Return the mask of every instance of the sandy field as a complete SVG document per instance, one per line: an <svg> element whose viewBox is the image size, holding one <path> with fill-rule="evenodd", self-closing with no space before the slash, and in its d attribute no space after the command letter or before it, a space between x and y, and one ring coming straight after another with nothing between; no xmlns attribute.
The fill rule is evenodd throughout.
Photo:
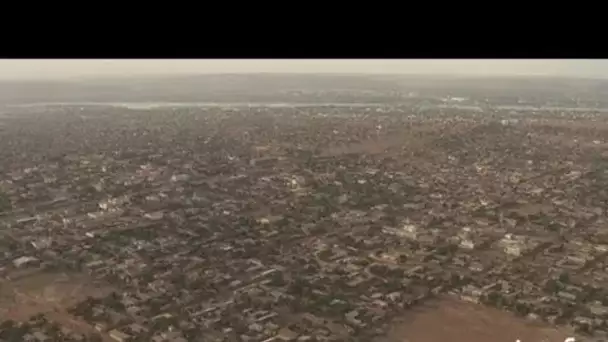
<svg viewBox="0 0 608 342"><path fill-rule="evenodd" d="M510 313L476 304L465 302L451 298L445 298L414 310L396 321L392 326L387 336L378 340L377 342L448 342L515 342L518 338L522 342L563 342L568 336L575 336L566 328L556 328L539 323L527 321Z"/></svg>
<svg viewBox="0 0 608 342"><path fill-rule="evenodd" d="M30 275L14 280L0 279L0 319L11 319L15 321L27 321L31 316L42 313L49 319L80 333L89 334L94 332L93 327L68 313L66 309L89 297L100 297L108 294L113 290L108 285L94 282L87 276L82 274L75 274L42 272ZM102 335L103 341L110 341L107 336Z"/></svg>

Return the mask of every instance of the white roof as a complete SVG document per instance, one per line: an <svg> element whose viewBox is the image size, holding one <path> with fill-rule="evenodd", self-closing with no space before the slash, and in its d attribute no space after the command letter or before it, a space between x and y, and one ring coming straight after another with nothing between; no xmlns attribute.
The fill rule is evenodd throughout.
<svg viewBox="0 0 608 342"><path fill-rule="evenodd" d="M38 259L33 257L27 256L22 256L24 257L20 257L14 260L13 261L13 265L14 263L15 267L19 267L31 261L37 261Z"/></svg>

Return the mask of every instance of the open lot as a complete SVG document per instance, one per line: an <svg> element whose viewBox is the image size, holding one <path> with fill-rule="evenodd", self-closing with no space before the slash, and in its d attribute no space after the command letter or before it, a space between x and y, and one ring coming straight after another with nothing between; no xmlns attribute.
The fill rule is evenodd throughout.
<svg viewBox="0 0 608 342"><path fill-rule="evenodd" d="M409 312L402 318L397 319L390 329L388 336L377 342L440 342L444 341L463 342L484 341L513 342L519 339L523 342L532 341L562 342L568 337L576 336L571 329L563 328L556 328L546 324L533 322L503 311L481 305L465 302L452 298L447 298L430 302Z"/></svg>

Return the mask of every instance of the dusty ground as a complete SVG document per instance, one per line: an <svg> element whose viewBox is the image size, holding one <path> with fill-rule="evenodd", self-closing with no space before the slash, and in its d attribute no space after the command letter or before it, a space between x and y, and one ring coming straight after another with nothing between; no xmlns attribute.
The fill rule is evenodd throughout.
<svg viewBox="0 0 608 342"><path fill-rule="evenodd" d="M376 342L474 342L515 342L518 338L523 342L562 342L573 333L564 328L558 329L539 323L533 323L517 317L512 314L495 309L450 298L446 298L413 311L394 323L387 336Z"/></svg>
<svg viewBox="0 0 608 342"><path fill-rule="evenodd" d="M382 135L378 137L371 137L368 139L360 142L341 145L336 145L328 147L321 153L321 157L334 156L353 153L364 154L382 154L389 155L393 153L400 152L403 148L410 152L424 150L428 153L428 147L438 135L436 131L432 133L425 127L415 127L417 129L397 134Z"/></svg>
<svg viewBox="0 0 608 342"><path fill-rule="evenodd" d="M13 280L0 279L0 318L18 321L26 321L32 316L43 312L47 318L80 333L88 334L94 331L92 326L68 313L67 309L90 296L97 297L109 294L112 289L107 285L92 282L86 275L61 273L40 273Z"/></svg>

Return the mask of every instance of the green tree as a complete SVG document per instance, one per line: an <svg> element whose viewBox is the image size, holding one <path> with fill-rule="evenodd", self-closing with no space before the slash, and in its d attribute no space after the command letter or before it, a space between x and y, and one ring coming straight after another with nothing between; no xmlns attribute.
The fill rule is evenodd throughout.
<svg viewBox="0 0 608 342"><path fill-rule="evenodd" d="M567 284L570 283L570 277L568 273L566 272L562 272L559 277L559 281L563 284Z"/></svg>
<svg viewBox="0 0 608 342"><path fill-rule="evenodd" d="M103 340L101 336L97 333L92 334L94 335L90 335L90 338L89 336L88 341L93 342L102 342Z"/></svg>
<svg viewBox="0 0 608 342"><path fill-rule="evenodd" d="M502 308L504 304L504 299L500 293L495 291L491 291L485 298L487 306L488 305L499 308Z"/></svg>
<svg viewBox="0 0 608 342"><path fill-rule="evenodd" d="M520 302L515 305L515 313L521 316L525 316L529 314L530 313L530 309L529 306L524 303L522 303Z"/></svg>
<svg viewBox="0 0 608 342"><path fill-rule="evenodd" d="M576 332L580 334L588 335L592 332L591 331L589 324L585 323L582 323L577 326L576 325L575 332Z"/></svg>
<svg viewBox="0 0 608 342"><path fill-rule="evenodd" d="M15 325L15 321L8 319L10 320L6 320L0 323L0 331L6 331L12 329Z"/></svg>
<svg viewBox="0 0 608 342"><path fill-rule="evenodd" d="M0 212L9 211L12 209L12 205L10 200L8 196L3 192L0 189Z"/></svg>
<svg viewBox="0 0 608 342"><path fill-rule="evenodd" d="M552 294L554 294L560 291L561 289L561 285L560 283L553 279L548 279L545 283L544 288L545 292Z"/></svg>

